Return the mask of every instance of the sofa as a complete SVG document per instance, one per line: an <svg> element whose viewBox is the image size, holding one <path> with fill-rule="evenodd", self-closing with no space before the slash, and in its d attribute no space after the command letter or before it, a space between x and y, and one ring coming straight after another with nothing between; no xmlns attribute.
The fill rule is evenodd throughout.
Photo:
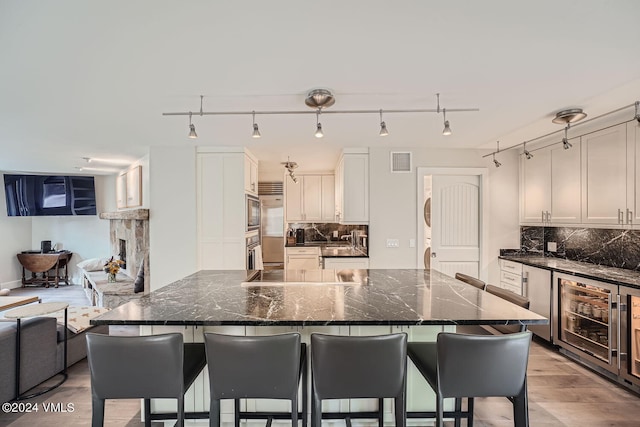
<svg viewBox="0 0 640 427"><path fill-rule="evenodd" d="M64 326L58 325L56 319L52 317L38 317L21 321L21 343L20 390L21 394L27 391L62 371L64 363ZM17 328L15 320L0 320L0 402L4 403L15 398L15 382L16 334ZM86 357L86 332L109 334L108 326L96 326L76 334L68 330L67 339L67 367Z"/></svg>

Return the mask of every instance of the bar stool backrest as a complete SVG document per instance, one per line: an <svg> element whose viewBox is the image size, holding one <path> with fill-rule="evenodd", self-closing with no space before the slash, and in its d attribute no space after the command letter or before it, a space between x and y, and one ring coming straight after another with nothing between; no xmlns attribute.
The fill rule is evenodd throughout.
<svg viewBox="0 0 640 427"><path fill-rule="evenodd" d="M504 396L509 397L518 395L524 386L531 338L531 332L527 331L519 333L497 336L468 335L452 333L440 333L437 338L437 364L438 386L443 397L475 397Z"/></svg>
<svg viewBox="0 0 640 427"><path fill-rule="evenodd" d="M92 394L99 399L128 398L180 398L183 393L183 335L178 333L146 336L112 336L87 333L87 355L91 378Z"/></svg>
<svg viewBox="0 0 640 427"><path fill-rule="evenodd" d="M479 289L484 290L486 285L484 281L478 279L468 275L461 273L456 273L455 275L455 279L462 281L475 287Z"/></svg>
<svg viewBox="0 0 640 427"><path fill-rule="evenodd" d="M517 294L511 291L493 285L487 284L485 290L487 292L500 297L510 302L526 309L529 309L530 303L529 299L523 296Z"/></svg>
<svg viewBox="0 0 640 427"><path fill-rule="evenodd" d="M396 397L402 393L405 387L406 377L407 351L407 334L401 333L378 336L338 336L318 334L311 334L311 360L315 393L320 399Z"/></svg>
<svg viewBox="0 0 640 427"><path fill-rule="evenodd" d="M237 336L209 333L205 333L205 344L209 371L211 399L261 398L284 399L293 399L297 396L300 368L301 339L299 333L294 333L266 336Z"/></svg>

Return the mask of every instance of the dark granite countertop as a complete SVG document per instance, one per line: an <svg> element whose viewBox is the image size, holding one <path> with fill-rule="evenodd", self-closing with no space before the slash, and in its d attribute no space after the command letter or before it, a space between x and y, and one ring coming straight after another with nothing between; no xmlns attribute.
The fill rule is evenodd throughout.
<svg viewBox="0 0 640 427"><path fill-rule="evenodd" d="M349 243L342 244L337 242L325 243L327 242L306 242L302 245L290 244L284 245L288 248L295 247L301 248L306 247L319 247L321 256L326 258L349 257L368 258L367 249L362 247L354 247Z"/></svg>
<svg viewBox="0 0 640 427"><path fill-rule="evenodd" d="M434 270L399 269L395 270L338 270L244 271L200 271L133 301L127 303L91 320L91 324L150 325L410 325L509 324L547 324L545 318Z"/></svg>
<svg viewBox="0 0 640 427"><path fill-rule="evenodd" d="M534 255L526 253L511 253L513 254L499 256L499 258L521 263L527 265L560 272L590 279L602 281L618 285L640 288L640 272L632 270L620 268L604 266L583 262L567 260L562 258L546 257L539 254Z"/></svg>

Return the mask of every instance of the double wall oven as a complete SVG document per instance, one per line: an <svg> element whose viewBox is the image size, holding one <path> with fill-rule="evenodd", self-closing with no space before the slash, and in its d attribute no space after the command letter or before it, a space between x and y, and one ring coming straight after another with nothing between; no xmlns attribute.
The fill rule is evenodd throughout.
<svg viewBox="0 0 640 427"><path fill-rule="evenodd" d="M590 364L602 368L628 384L633 385L636 390L640 389L640 290L561 273L553 273L556 292L557 337L553 343Z"/></svg>

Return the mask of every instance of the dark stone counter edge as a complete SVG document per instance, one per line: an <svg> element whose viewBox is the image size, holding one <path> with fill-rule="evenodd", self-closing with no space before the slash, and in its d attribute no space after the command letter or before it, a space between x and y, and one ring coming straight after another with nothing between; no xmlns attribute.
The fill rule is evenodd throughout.
<svg viewBox="0 0 640 427"><path fill-rule="evenodd" d="M350 255L352 254L346 255L322 255L321 253L321 257L324 258L369 258L369 256L364 254L360 254Z"/></svg>
<svg viewBox="0 0 640 427"><path fill-rule="evenodd" d="M520 255L506 255L504 256L499 256L500 259L504 259L509 261L516 262L533 267L544 269L549 271L562 273L570 275L612 284L617 285L638 289L640 289L640 285L638 284L630 283L595 275L564 269L562 268L545 266L534 262L529 262L526 260L526 256Z"/></svg>
<svg viewBox="0 0 640 427"><path fill-rule="evenodd" d="M178 320L166 321L143 320L93 319L89 321L91 325L127 325L150 326L260 326L347 326L351 325L410 326L433 325L530 325L548 324L548 319L528 320L458 320L454 321L440 320L410 321L379 320L369 321L350 321L346 320L328 321L273 321L251 320L223 321L180 321Z"/></svg>

